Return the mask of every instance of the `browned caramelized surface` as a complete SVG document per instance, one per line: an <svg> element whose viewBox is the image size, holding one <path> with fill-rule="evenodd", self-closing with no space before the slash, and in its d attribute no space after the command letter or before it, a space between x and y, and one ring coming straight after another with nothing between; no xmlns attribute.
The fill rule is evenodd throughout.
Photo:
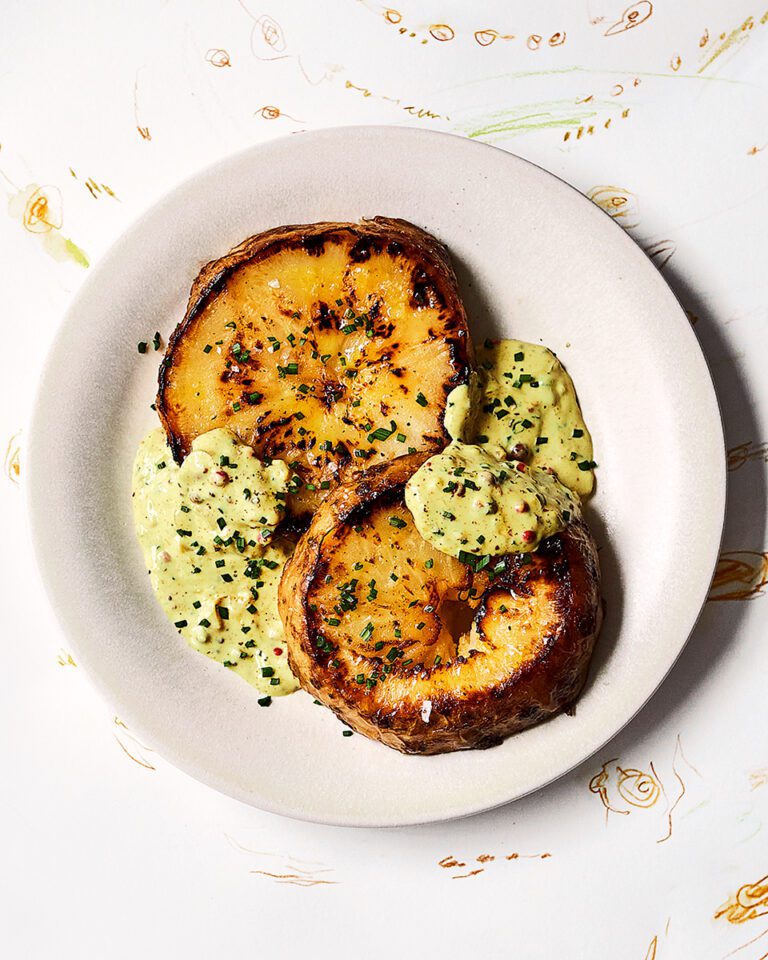
<svg viewBox="0 0 768 960"><path fill-rule="evenodd" d="M196 436L216 427L229 427L261 456L284 459L293 465L299 492L292 500L295 513L310 512L346 472L417 450L440 450L449 440L443 421L447 393L468 377L473 354L465 315L446 250L430 235L405 221L378 218L358 224L325 223L280 228L247 240L227 256L206 266L193 286L187 314L172 337L161 370L157 407L177 461L184 458Z"/></svg>
<svg viewBox="0 0 768 960"><path fill-rule="evenodd" d="M280 590L280 611L287 630L290 662L302 684L357 731L406 752L431 753L494 745L505 737L571 705L582 688L600 621L599 577L595 545L581 520L546 541L535 554L494 557L479 572L436 550L420 536L403 501L404 483L425 458L414 454L377 467L345 483L323 503L285 570Z"/></svg>

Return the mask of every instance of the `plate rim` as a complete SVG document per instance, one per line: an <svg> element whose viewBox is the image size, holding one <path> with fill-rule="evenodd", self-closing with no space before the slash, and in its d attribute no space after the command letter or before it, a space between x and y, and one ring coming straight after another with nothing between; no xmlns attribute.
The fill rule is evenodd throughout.
<svg viewBox="0 0 768 960"><path fill-rule="evenodd" d="M36 504L36 477L45 455L40 428L45 415L45 386L54 366L54 359L68 330L76 324L79 305L99 282L100 275L122 245L140 235L145 222L155 216L164 205L170 205L195 182L252 155L257 160L262 150L303 140L377 134L384 137L404 134L409 138L468 145L501 154L555 180L601 213L613 225L615 242L630 246L635 253L641 253L653 268L654 284L672 297L692 351L703 361L708 397L714 404L712 426L717 426L720 455L717 466L716 516L718 520L717 546L711 560L709 576L689 606L694 612L676 653L643 701L621 722L549 778L523 792L504 799L460 805L434 814L402 818L396 815L368 819L347 814L314 814L296 805L289 809L264 797L258 801L183 758L177 750L164 743L156 750L162 759L204 785L261 811L305 822L360 828L411 826L462 819L494 810L544 789L598 753L636 718L663 685L686 647L703 612L723 542L727 488L726 445L721 406L706 353L686 317L678 297L645 252L617 222L566 180L533 162L500 147L444 131L429 130L400 124L364 124L317 128L253 143L196 169L165 192L151 200L107 246L60 316L46 352L29 411L25 444L27 479L24 485L25 505L36 572L54 617L89 681L109 709L119 707L119 712L130 721L131 730L151 741L156 735L143 729L142 721L97 669L91 669L74 630L70 630L57 600L57 592L47 566L47 545Z"/></svg>

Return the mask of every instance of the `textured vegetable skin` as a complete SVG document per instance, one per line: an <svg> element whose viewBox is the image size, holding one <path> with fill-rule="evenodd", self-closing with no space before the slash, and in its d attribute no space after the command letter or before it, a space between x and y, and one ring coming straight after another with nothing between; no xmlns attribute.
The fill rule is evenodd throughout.
<svg viewBox="0 0 768 960"><path fill-rule="evenodd" d="M406 753L431 754L497 745L507 737L573 706L584 684L602 618L597 551L584 520L574 519L565 530L545 540L527 563L523 554L496 558L478 574L459 561L437 551L418 534L403 500L404 484L426 457L420 454L399 458L344 483L321 505L283 573L279 593L279 610L286 630L290 663L302 686L359 733ZM332 611L342 583L358 578L356 609ZM391 665L385 679L369 686L365 679ZM377 597L366 601L365 590L373 578ZM390 660L392 647L404 651ZM492 579L488 571L502 567ZM402 634L395 639L395 624Z"/></svg>
<svg viewBox="0 0 768 960"><path fill-rule="evenodd" d="M170 339L160 370L157 409L176 461L183 461L195 436L215 427L229 427L261 457L281 458L291 463L302 487L290 503L294 514L307 514L350 471L415 450L438 450L450 441L444 425L445 399L454 386L467 381L473 362L473 350L456 278L445 247L429 234L404 220L379 217L359 223L320 223L279 227L246 240L223 257L204 266L193 284L186 313ZM371 431L394 423L398 426L388 438L370 438ZM364 315L368 323L345 333L341 329L354 324L346 314Z"/></svg>

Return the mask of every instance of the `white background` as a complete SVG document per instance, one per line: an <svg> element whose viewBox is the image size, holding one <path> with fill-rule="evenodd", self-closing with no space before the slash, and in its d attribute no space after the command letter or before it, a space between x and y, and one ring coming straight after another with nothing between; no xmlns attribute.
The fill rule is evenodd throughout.
<svg viewBox="0 0 768 960"><path fill-rule="evenodd" d="M742 581L715 590L751 597L709 603L682 658L650 705L606 749L555 785L514 805L463 822L387 831L323 828L260 813L210 791L174 770L118 723L68 653L35 574L24 518L24 428L36 378L59 319L88 268L51 257L44 240L0 208L1 289L0 440L21 451L19 486L12 463L0 485L3 626L0 635L0 954L3 958L405 956L680 958L763 958L768 950L768 890L757 883L768 871L767 599L759 589L765 520L768 164L768 11L744 0L661 0L637 3L635 28L622 0L528 3L395 0L396 12L373 0L273 0L271 7L248 2L6 2L0 32L0 191L9 199L33 183L62 198L61 235L79 245L92 265L124 227L179 180L235 149L300 129L356 123L408 124L473 136L525 156L604 202L654 258L688 312L712 369L724 416L732 456L722 575L744 563ZM665 789L646 807L626 800L640 773ZM746 884L741 909L714 919L722 905ZM652 457L654 437L637 437Z"/></svg>

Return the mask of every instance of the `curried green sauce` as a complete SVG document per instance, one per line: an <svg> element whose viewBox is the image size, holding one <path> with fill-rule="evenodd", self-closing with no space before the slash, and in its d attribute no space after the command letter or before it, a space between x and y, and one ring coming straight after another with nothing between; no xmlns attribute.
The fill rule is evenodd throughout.
<svg viewBox="0 0 768 960"><path fill-rule="evenodd" d="M463 552L479 555L495 555L536 550L542 540L560 530L579 510L578 499L550 473L539 467L528 468L525 464L513 461L500 461L482 447L453 441L445 450L426 461L407 482L405 500L421 535L441 551L456 557Z"/></svg>
<svg viewBox="0 0 768 960"><path fill-rule="evenodd" d="M288 466L280 460L262 464L250 447L239 443L230 430L216 429L197 438L181 467L174 462L163 431L156 428L140 443L133 471L133 507L135 527L156 596L171 621L191 647L231 669L263 693L276 697L293 692L299 686L289 668L282 625L277 610L277 591L283 567L292 552L292 544L274 533L284 514L289 480Z"/></svg>
<svg viewBox="0 0 768 960"><path fill-rule="evenodd" d="M581 412L572 380L556 356L545 347L516 340L489 341L477 351L478 371L470 384L455 388L448 397L445 419L446 428L453 438L485 447L500 460L524 446L525 462L532 466L553 469L561 482L583 498L591 494L594 486L594 469L592 441Z"/></svg>
<svg viewBox="0 0 768 960"><path fill-rule="evenodd" d="M589 495L595 486L592 442L580 409L571 377L548 348L515 340L489 341L478 352L478 369L467 384L456 387L447 398L444 424L453 441L445 450L425 462L406 485L406 503L422 536L443 552L457 557L462 553L492 555L536 550L542 540L562 529L580 510L580 499Z"/></svg>

